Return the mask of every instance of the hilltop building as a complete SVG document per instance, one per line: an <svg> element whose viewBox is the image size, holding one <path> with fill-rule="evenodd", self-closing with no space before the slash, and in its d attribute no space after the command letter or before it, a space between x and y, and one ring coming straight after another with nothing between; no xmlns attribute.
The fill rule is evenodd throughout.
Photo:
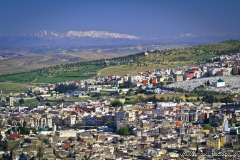
<svg viewBox="0 0 240 160"><path fill-rule="evenodd" d="M224 87L225 85L225 81L224 81L221 79L220 79L216 82L212 82L212 86L219 87Z"/></svg>

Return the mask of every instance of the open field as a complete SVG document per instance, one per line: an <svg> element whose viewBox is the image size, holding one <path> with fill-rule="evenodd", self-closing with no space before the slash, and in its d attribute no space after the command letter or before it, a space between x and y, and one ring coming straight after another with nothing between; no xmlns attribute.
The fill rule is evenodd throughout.
<svg viewBox="0 0 240 160"><path fill-rule="evenodd" d="M3 92L3 94L10 94L11 92L13 93L26 92L29 88L30 86L26 84L22 83L18 83L4 82L0 82L0 88Z"/></svg>
<svg viewBox="0 0 240 160"><path fill-rule="evenodd" d="M126 52L124 55L124 53L120 55L112 53L102 53L82 52L74 52L76 53L56 54L49 54L45 55L37 54L23 54L24 56L17 57L13 57L8 59L0 60L0 75L3 74L15 73L28 71L45 67L55 66L56 65L70 63L82 61L89 61L99 59L108 58L112 58L120 56L126 56Z"/></svg>
<svg viewBox="0 0 240 160"><path fill-rule="evenodd" d="M166 68L172 68L186 66L186 65L190 66L194 66L194 63L191 61L187 62L174 62L159 64L150 64L146 66L136 66L138 65L132 66L123 65L121 66L114 66L105 68L99 71L98 74L103 77L105 76L112 75L117 75L122 76L128 74L133 74L139 72L148 71L157 69Z"/></svg>
<svg viewBox="0 0 240 160"><path fill-rule="evenodd" d="M176 48L180 48L189 47L189 45L183 44L161 44L157 45L133 45L127 46L129 45L123 46L101 46L69 47L25 47L21 48L11 47L0 47L0 75L3 74L15 73L28 71L45 67L54 66L56 65L70 63L84 61L88 61L100 59L111 59L111 58L124 56L137 53L144 51L148 49L153 50L159 49L162 50Z"/></svg>

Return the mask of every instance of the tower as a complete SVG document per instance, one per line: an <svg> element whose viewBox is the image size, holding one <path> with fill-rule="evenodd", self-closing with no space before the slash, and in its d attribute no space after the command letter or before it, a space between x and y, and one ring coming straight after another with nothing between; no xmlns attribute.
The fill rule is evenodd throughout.
<svg viewBox="0 0 240 160"><path fill-rule="evenodd" d="M9 106L14 106L14 97L11 95L13 94L9 95Z"/></svg>
<svg viewBox="0 0 240 160"><path fill-rule="evenodd" d="M223 126L224 132L228 132L229 130L228 124L228 120L224 120L224 122Z"/></svg>
<svg viewBox="0 0 240 160"><path fill-rule="evenodd" d="M53 129L54 134L56 131L56 124L54 122Z"/></svg>

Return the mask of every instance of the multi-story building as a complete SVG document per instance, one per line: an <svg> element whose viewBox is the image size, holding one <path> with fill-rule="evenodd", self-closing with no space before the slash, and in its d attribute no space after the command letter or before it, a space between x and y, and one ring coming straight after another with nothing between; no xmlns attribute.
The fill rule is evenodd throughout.
<svg viewBox="0 0 240 160"><path fill-rule="evenodd" d="M125 111L117 111L116 113L115 111L114 121L116 122L124 120L126 120L127 116L127 112Z"/></svg>
<svg viewBox="0 0 240 160"><path fill-rule="evenodd" d="M64 120L64 124L67 125L71 126L71 127L75 126L76 122L76 115L69 115L71 116L67 116Z"/></svg>
<svg viewBox="0 0 240 160"><path fill-rule="evenodd" d="M224 137L220 137L216 136L212 138L207 140L206 142L206 146L212 148L217 149L221 149L219 148L223 147L226 142L226 138Z"/></svg>
<svg viewBox="0 0 240 160"><path fill-rule="evenodd" d="M82 119L83 123L83 124L90 125L96 125L96 115L94 114L86 114L88 115L84 115Z"/></svg>
<svg viewBox="0 0 240 160"><path fill-rule="evenodd" d="M175 74L174 79L175 77L175 82L182 82L183 80L183 75L181 74Z"/></svg>
<svg viewBox="0 0 240 160"><path fill-rule="evenodd" d="M103 121L104 123L103 119L103 115L96 115L96 125L103 125L104 124Z"/></svg>
<svg viewBox="0 0 240 160"><path fill-rule="evenodd" d="M9 97L9 106L14 106L14 98L11 94Z"/></svg>

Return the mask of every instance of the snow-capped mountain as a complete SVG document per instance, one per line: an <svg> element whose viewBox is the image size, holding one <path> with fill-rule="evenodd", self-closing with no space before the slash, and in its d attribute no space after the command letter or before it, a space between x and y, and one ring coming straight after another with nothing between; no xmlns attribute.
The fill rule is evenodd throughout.
<svg viewBox="0 0 240 160"><path fill-rule="evenodd" d="M29 34L14 35L10 35L0 36L0 46L86 46L93 45L91 46L108 45L120 45L139 44L144 43L146 42L146 38L142 38L137 36L126 34L116 33L105 31L68 31L65 33L61 33L51 30L44 30Z"/></svg>
<svg viewBox="0 0 240 160"><path fill-rule="evenodd" d="M41 30L43 31L39 31L35 33L32 34L28 34L31 36L40 37L60 37L63 35L55 31L49 30Z"/></svg>
<svg viewBox="0 0 240 160"><path fill-rule="evenodd" d="M105 31L74 31L72 30L65 33L60 33L55 31L49 30L43 30L35 33L30 34L6 35L0 35L0 46L16 46L21 47L44 46L92 46L115 45L129 45L142 44L165 43L187 43L191 42L198 43L206 43L219 42L223 40L232 39L240 39L240 35L216 34L198 34L200 35L190 33L179 35L181 36L167 36L156 38L148 38L135 36L133 35L117 33Z"/></svg>
<svg viewBox="0 0 240 160"><path fill-rule="evenodd" d="M83 37L100 38L112 38L129 39L140 39L139 37L131 35L125 34L113 33L106 31L68 31L65 35L65 37L72 37L70 38L79 37Z"/></svg>
<svg viewBox="0 0 240 160"><path fill-rule="evenodd" d="M94 38L108 38L131 39L140 39L139 37L132 35L116 33L105 31L93 31L95 30L87 31L69 31L65 33L61 33L51 30L43 30L35 33L29 34L29 36L33 36L41 38L46 37L53 38L51 37L60 38L81 38L85 37Z"/></svg>

